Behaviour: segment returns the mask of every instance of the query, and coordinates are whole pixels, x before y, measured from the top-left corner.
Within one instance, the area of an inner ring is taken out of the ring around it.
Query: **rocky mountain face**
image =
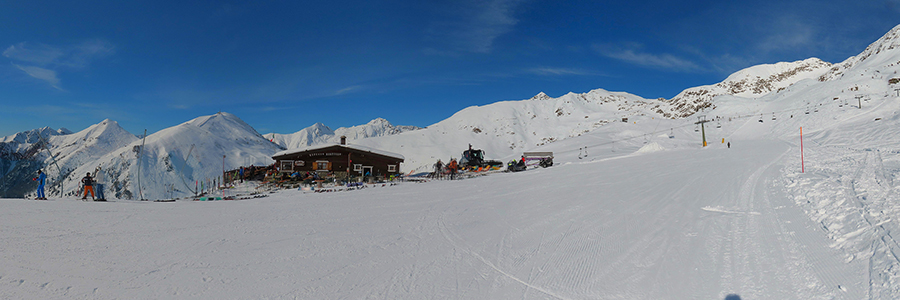
[[[860,54],[849,58],[842,62],[833,66],[825,73],[818,77],[818,80],[822,82],[828,81],[843,77],[846,71],[860,65],[865,65],[874,68],[885,65],[900,65],[900,60],[897,60],[895,55],[888,54],[896,51],[900,46],[900,25],[898,25],[876,41],[871,44]]]
[[[816,78],[827,72],[831,64],[816,58],[811,58],[802,61],[784,62],[754,66],[744,69],[733,74],[720,83],[686,89],[671,99],[664,101],[671,105],[671,111],[657,110],[661,115],[670,118],[684,118],[703,110],[715,108],[714,98],[723,95],[730,95],[748,98],[757,98],[775,92],[779,92],[803,79]]]
[[[137,139],[134,135],[127,132],[114,121],[108,119],[76,133],[72,133],[66,129],[54,130],[47,128],[20,133],[4,138],[0,146],[4,154],[0,159],[0,164],[4,167],[3,179],[0,183],[0,195],[7,197],[21,197],[29,192],[33,193],[37,183],[32,180],[38,169],[43,169],[48,179],[47,193],[58,192],[61,187],[59,178],[64,178],[72,175],[72,171],[109,153]]]

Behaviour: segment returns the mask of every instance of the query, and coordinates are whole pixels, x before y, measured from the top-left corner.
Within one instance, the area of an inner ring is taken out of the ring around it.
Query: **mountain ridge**
[[[624,137],[635,137],[664,128],[684,127],[692,115],[743,116],[775,111],[796,111],[806,105],[806,111],[821,108],[838,117],[850,113],[836,108],[848,106],[847,99],[863,94],[874,99],[885,99],[900,78],[896,73],[900,65],[900,24],[860,53],[838,64],[833,64],[814,58],[797,61],[752,66],[735,72],[719,83],[686,89],[671,99],[647,99],[628,93],[595,89],[585,93],[569,93],[555,98],[541,92],[527,100],[501,101],[485,105],[467,107],[447,118],[425,128],[398,126],[378,117],[365,124],[333,130],[320,122],[292,134],[269,133],[263,136],[236,115],[222,112],[193,119],[147,136],[143,155],[138,162],[141,140],[124,130],[114,121],[107,119],[75,134],[63,129],[55,131],[47,127],[4,137],[0,142],[6,154],[0,157],[0,165],[5,185],[0,185],[0,192],[26,193],[34,185],[22,180],[41,167],[47,170],[51,182],[49,195],[64,187],[66,195],[74,195],[81,175],[99,168],[110,183],[109,194],[119,199],[133,199],[140,196],[161,198],[189,194],[193,188],[187,182],[197,182],[220,176],[222,169],[271,163],[271,155],[280,150],[337,142],[341,136],[347,136],[348,142],[402,154],[408,159],[401,168],[406,172],[426,171],[436,159],[458,158],[469,145],[486,151],[486,157],[493,159],[514,159],[524,151],[541,148],[566,139],[574,138],[602,128],[611,142]],[[771,125],[771,130],[790,135],[798,122],[791,114],[788,121]],[[35,139],[45,134],[52,158]],[[138,187],[137,178],[141,178],[143,187]],[[59,183],[60,172],[65,179]]]

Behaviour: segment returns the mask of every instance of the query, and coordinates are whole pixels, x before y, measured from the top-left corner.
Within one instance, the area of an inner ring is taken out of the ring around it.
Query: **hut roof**
[[[361,152],[367,152],[380,155],[398,159],[405,160],[404,156],[400,154],[394,153],[373,148],[359,145],[345,145],[333,143],[334,144],[328,144],[312,146],[302,148],[286,150],[276,153],[272,156],[273,158],[288,155],[304,152],[308,152],[313,151],[320,150],[333,147],[340,147],[349,149]]]

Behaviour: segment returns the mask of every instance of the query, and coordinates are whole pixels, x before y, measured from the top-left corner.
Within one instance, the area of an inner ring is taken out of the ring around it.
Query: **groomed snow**
[[[699,129],[692,119],[665,120],[639,107],[640,97],[599,90],[552,99],[542,94],[521,103],[504,102],[464,110],[426,129],[359,141],[363,146],[408,153],[407,164],[425,166],[464,149],[467,143],[486,150],[490,158],[517,158],[521,151],[554,151],[555,167],[457,180],[369,187],[361,190],[318,194],[292,190],[280,191],[266,198],[236,201],[154,203],[130,201],[98,203],[61,199],[46,201],[8,199],[0,201],[0,299],[103,299],[134,298],[247,299],[270,298],[325,299],[744,299],[900,299],[900,227],[900,187],[894,184],[900,172],[900,63],[900,25],[860,53],[813,79],[812,72],[762,95],[699,95],[716,104],[699,114],[713,120]],[[196,119],[222,123],[215,130],[247,132],[247,145],[261,145],[265,160],[277,148],[232,115]],[[700,148],[700,135],[705,135],[710,147]],[[197,170],[216,171],[217,167],[191,166]],[[747,69],[748,74],[766,71],[767,67]],[[803,131],[804,153],[800,154],[800,127]],[[210,151],[220,148],[212,144],[197,147]],[[158,177],[160,183],[178,179]]]
[[[745,299],[862,299],[870,292],[867,260],[849,260],[807,216],[778,185],[791,145],[775,140],[741,141],[730,150],[723,147],[661,151],[591,160],[569,160],[554,167],[454,181],[411,183],[336,193],[304,193],[296,190],[282,191],[265,198],[239,201],[158,203],[129,201],[98,203],[62,200],[49,201],[0,200],[0,254],[0,298],[53,298],[100,299],[133,298],[250,299],[273,298],[328,299],[720,299],[733,294]]]

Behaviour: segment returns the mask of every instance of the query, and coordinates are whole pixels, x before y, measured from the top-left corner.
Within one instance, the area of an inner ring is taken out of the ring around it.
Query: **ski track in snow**
[[[545,299],[721,299],[733,293],[745,299],[859,299],[872,294],[870,278],[883,278],[869,268],[885,256],[848,261],[817,221],[808,219],[791,190],[806,183],[789,184],[795,178],[778,173],[794,148],[780,141],[742,142],[743,147],[664,151],[507,174],[500,173],[466,180],[413,183],[341,193],[311,194],[286,190],[266,198],[241,201],[157,203],[0,200],[0,236],[9,243],[1,244],[0,298],[222,298]],[[887,225],[884,214],[873,225]]]
[[[291,189],[248,201],[151,203],[126,201],[102,203],[61,200],[44,201],[0,200],[0,299],[286,299],[718,299],[737,294],[743,299],[900,299],[900,190],[893,184],[900,168],[897,134],[900,109],[896,87],[900,41],[900,25],[858,55],[833,66],[817,60],[756,66],[739,71],[720,84],[689,89],[652,112],[653,101],[620,92],[600,90],[552,98],[542,93],[527,101],[508,101],[467,109],[422,130],[353,142],[410,156],[405,163],[412,169],[425,169],[437,158],[459,155],[459,149],[447,146],[473,144],[505,162],[526,150],[554,151],[557,166],[518,173],[488,173],[457,181],[436,181],[337,193],[309,194]],[[218,176],[219,156],[226,155],[230,165],[268,163],[276,148],[234,115],[219,112],[147,136],[147,154],[136,164],[137,139],[109,119],[78,133],[49,137],[62,166],[45,169],[52,179],[61,173],[82,174],[102,165],[111,184],[109,192],[123,199],[137,172],[132,168],[147,164],[141,186],[155,186],[155,197],[163,197],[160,187],[191,178],[202,180]],[[713,143],[700,149],[692,117],[664,121],[659,112],[723,117],[703,132]],[[367,126],[347,129],[354,136],[382,135],[391,126],[378,119]],[[31,185],[13,182],[40,166],[9,162],[6,184]],[[331,129],[318,124],[281,142],[303,143]],[[72,194],[80,175],[49,185],[48,193],[55,196],[63,185]],[[796,164],[801,160],[796,129],[806,129],[805,173]],[[44,152],[30,153],[47,162]],[[843,105],[855,97],[858,105]],[[33,147],[37,140],[19,146]]]

